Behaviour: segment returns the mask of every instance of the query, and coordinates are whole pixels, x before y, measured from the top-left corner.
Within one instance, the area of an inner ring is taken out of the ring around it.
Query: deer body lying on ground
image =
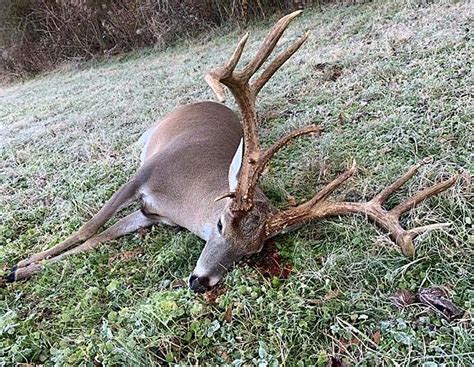
[[[254,58],[240,71],[235,70],[244,48],[248,35],[242,38],[226,64],[210,71],[205,78],[220,102],[224,100],[224,85],[231,91],[241,112],[241,123],[232,110],[217,102],[199,102],[177,108],[148,132],[141,165],[134,177],[117,191],[96,215],[65,241],[45,251],[33,255],[17,264],[7,280],[12,281],[28,278],[39,271],[45,264],[55,262],[67,256],[96,248],[101,244],[142,228],[161,223],[185,227],[207,242],[189,281],[191,289],[202,292],[215,285],[230,267],[243,257],[260,251],[266,239],[282,232],[294,229],[310,221],[346,214],[362,214],[388,232],[405,255],[412,256],[414,252],[412,239],[420,233],[447,225],[434,224],[407,230],[399,224],[400,216],[427,198],[446,190],[455,183],[455,176],[417,193],[390,210],[383,209],[384,202],[415,174],[424,161],[411,167],[405,174],[370,200],[362,203],[332,201],[327,198],[355,173],[355,162],[351,168],[325,186],[308,202],[283,210],[277,210],[258,186],[258,181],[271,157],[295,138],[307,134],[320,134],[323,130],[313,125],[298,129],[283,137],[266,150],[261,149],[258,134],[258,125],[255,106],[256,96],[270,78],[307,39],[306,34],[277,56],[255,80],[250,80],[270,55],[289,23],[300,12],[295,12],[280,19],[268,34]],[[98,234],[99,229],[120,210],[137,200],[141,200],[141,209],[125,217],[109,228]]]

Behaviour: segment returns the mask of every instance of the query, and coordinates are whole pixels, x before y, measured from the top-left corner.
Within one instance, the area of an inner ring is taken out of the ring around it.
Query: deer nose
[[[204,276],[205,277],[199,277],[194,274],[190,276],[189,283],[189,287],[195,292],[200,293],[204,293],[209,287],[209,278]]]

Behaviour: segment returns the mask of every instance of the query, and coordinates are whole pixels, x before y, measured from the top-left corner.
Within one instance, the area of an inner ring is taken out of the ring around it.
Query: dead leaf
[[[219,347],[217,348],[217,352],[225,361],[230,362],[231,360],[229,355],[223,348]]]
[[[289,276],[293,269],[293,265],[290,263],[286,263],[284,266],[282,271],[280,275],[280,279],[287,279]]]
[[[226,292],[226,288],[221,285],[213,288],[210,290],[204,293],[204,298],[208,304],[215,304],[218,297]]]
[[[418,291],[416,295],[412,292],[405,289],[400,289],[393,295],[390,298],[395,305],[400,309],[402,309],[415,302],[418,301],[448,319],[452,319],[460,316],[461,312],[450,299],[450,295],[447,287],[431,287],[429,288],[423,288]]]
[[[340,346],[342,346],[347,352],[347,347],[351,346],[352,345],[356,345],[360,344],[360,340],[354,336],[352,336],[350,340],[348,339],[342,338],[338,341]]]
[[[293,207],[297,206],[297,202],[294,196],[290,195],[287,195],[287,201],[289,206]]]
[[[228,323],[230,323],[232,320],[233,307],[233,303],[230,303],[227,308],[224,316],[224,320]]]
[[[341,357],[333,356],[332,355],[330,363],[330,367],[347,367],[347,366],[343,361]]]
[[[331,290],[327,292],[322,299],[309,299],[306,301],[308,304],[317,305],[321,305],[325,303],[326,302],[338,297],[341,293],[339,290]]]
[[[324,297],[324,301],[328,301],[332,299],[337,298],[340,294],[341,293],[337,290],[330,290],[329,293],[328,291]]]
[[[432,287],[428,288],[424,288],[420,289],[417,295],[420,302],[425,305],[429,307],[435,311],[448,319],[452,319],[461,315],[461,312],[454,304],[449,298],[450,298],[449,292],[445,288],[441,287]]]
[[[173,289],[182,288],[188,285],[187,284],[183,279],[176,279],[171,282],[170,287]]]
[[[328,64],[326,63],[318,63],[314,65],[313,64],[313,68],[317,70],[323,70],[327,68],[328,66]]]
[[[334,65],[325,72],[323,78],[326,80],[335,82],[342,74],[342,67],[338,65]]]
[[[120,261],[127,261],[135,258],[139,255],[143,254],[143,249],[141,248],[137,248],[129,251],[125,251],[114,256],[110,258],[109,257],[108,264],[110,265],[115,262]]]
[[[372,335],[372,341],[377,345],[381,344],[380,343],[381,338],[381,334],[380,330],[376,330]]]
[[[412,304],[416,301],[416,298],[414,293],[408,290],[404,289],[399,289],[395,294],[389,297],[390,300],[394,303],[397,308],[402,309]]]
[[[273,277],[277,277],[280,279],[287,279],[292,271],[293,267],[291,263],[284,261],[281,257],[280,253],[274,245],[274,243],[267,243],[263,250],[258,256],[253,264],[264,276],[272,278]]]
[[[360,344],[360,340],[355,336],[352,336],[351,341],[350,339],[350,344],[352,345],[356,345]]]
[[[93,361],[94,366],[97,367],[102,367],[103,365],[102,361],[100,360],[98,356],[95,356],[94,360]]]
[[[139,238],[139,239],[143,240],[145,238],[149,231],[147,228],[140,228],[137,230],[137,234]]]

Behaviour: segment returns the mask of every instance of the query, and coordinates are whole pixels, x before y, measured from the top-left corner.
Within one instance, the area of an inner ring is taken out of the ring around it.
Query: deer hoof
[[[5,278],[5,282],[7,283],[11,283],[15,281],[16,279],[16,273],[17,267],[16,265],[12,267],[11,271]]]
[[[24,267],[18,268],[17,266],[13,267],[12,270],[9,275],[5,278],[5,282],[9,283],[22,280],[25,280],[38,273],[41,269],[41,265],[34,263]]]

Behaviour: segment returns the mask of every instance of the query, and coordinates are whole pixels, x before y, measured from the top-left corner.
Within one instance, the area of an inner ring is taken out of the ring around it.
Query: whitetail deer
[[[280,19],[266,37],[254,58],[240,71],[235,71],[249,34],[241,39],[226,65],[211,70],[205,78],[220,101],[224,100],[224,85],[232,92],[241,111],[242,123],[228,107],[216,102],[201,102],[179,107],[150,130],[142,157],[142,164],[135,176],[115,193],[95,216],[64,242],[19,262],[9,276],[8,281],[25,279],[38,272],[43,264],[55,262],[67,256],[96,248],[100,244],[156,223],[183,226],[207,242],[188,283],[194,291],[202,292],[215,285],[230,267],[244,256],[259,252],[265,240],[282,232],[296,228],[309,221],[352,213],[366,216],[388,232],[405,255],[412,256],[414,252],[412,239],[420,233],[447,225],[433,224],[408,230],[403,229],[399,222],[400,216],[427,198],[446,190],[457,180],[453,177],[421,191],[389,210],[383,209],[384,202],[415,174],[424,161],[412,167],[401,177],[368,202],[340,202],[327,199],[333,192],[353,175],[356,169],[355,165],[327,185],[306,203],[278,211],[256,184],[272,156],[296,137],[308,134],[321,134],[321,129],[314,125],[295,130],[265,150],[260,147],[255,103],[257,94],[273,75],[308,38],[306,34],[277,56],[254,81],[250,80],[270,55],[291,20],[301,12],[295,12]],[[98,235],[97,231],[119,210],[136,200],[141,200],[141,209],[125,217]]]

